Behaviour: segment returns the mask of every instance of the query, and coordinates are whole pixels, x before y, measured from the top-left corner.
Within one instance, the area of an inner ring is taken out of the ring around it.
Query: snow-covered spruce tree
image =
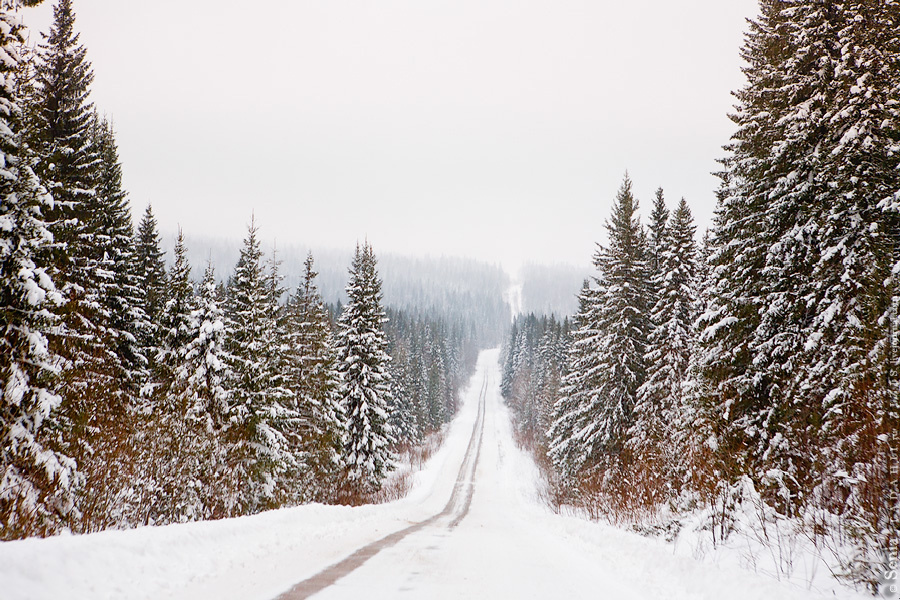
[[[740,104],[733,118],[739,126],[725,160],[713,239],[711,260],[714,290],[703,318],[701,366],[708,378],[712,395],[706,413],[718,416],[715,444],[722,458],[721,471],[726,482],[736,482],[745,474],[760,474],[770,470],[759,463],[764,455],[789,478],[797,474],[795,462],[810,454],[785,431],[797,414],[795,409],[812,406],[805,403],[790,404],[784,385],[788,376],[799,370],[806,307],[799,301],[810,295],[811,246],[816,228],[811,203],[784,192],[792,181],[807,183],[809,152],[803,152],[803,128],[810,128],[809,114],[821,104],[810,100],[802,104],[790,94],[809,89],[792,79],[789,65],[798,55],[798,40],[781,2],[762,2],[760,19],[751,25],[743,52],[749,86],[736,94]],[[788,505],[799,486],[795,484],[782,490]],[[782,118],[791,106],[801,109],[793,120]],[[789,122],[794,130],[795,145],[787,143]],[[781,232],[793,234],[780,241]],[[768,337],[761,348],[759,339]]]
[[[291,417],[289,409],[279,402],[283,389],[273,389],[272,345],[281,343],[276,337],[276,315],[272,313],[272,282],[265,272],[255,223],[251,222],[229,289],[226,309],[228,338],[226,348],[229,354],[231,400],[228,442],[232,447],[232,459],[241,490],[240,506],[244,512],[253,513],[278,506],[283,500],[283,475],[293,462],[289,444],[282,430],[283,422]]]
[[[800,377],[800,387],[811,390],[815,398],[825,397],[825,476],[815,495],[831,492],[829,503],[846,498],[846,471],[856,481],[850,485],[845,522],[858,531],[859,557],[847,566],[848,576],[872,584],[887,569],[882,555],[900,553],[900,472],[897,468],[900,391],[895,372],[896,308],[900,212],[882,210],[900,196],[900,2],[859,0],[846,3],[834,29],[841,55],[834,57],[833,75],[828,73],[828,90],[833,94],[821,118],[829,125],[822,135],[823,162],[816,176],[816,200],[823,204],[822,248],[812,275],[822,285],[805,350],[810,351],[809,366]],[[835,18],[829,12],[812,10],[809,20],[814,23]]]
[[[96,254],[101,257],[106,266],[105,270],[112,273],[112,284],[108,289],[105,301],[109,315],[109,328],[114,338],[115,347],[124,369],[129,394],[136,395],[148,377],[147,358],[143,353],[139,341],[141,334],[150,328],[149,317],[144,312],[144,292],[138,283],[136,271],[134,231],[131,212],[126,192],[122,189],[122,171],[112,124],[106,119],[95,114],[92,131],[93,143],[98,149],[100,160],[97,175],[95,204],[99,208],[94,216],[97,227],[95,239]]]
[[[391,376],[393,385],[392,394],[395,403],[389,409],[389,424],[394,432],[396,442],[398,446],[411,446],[421,442],[423,438],[424,430],[419,421],[419,408],[416,396],[408,391],[414,386],[413,378],[413,363],[407,344],[392,347],[390,352],[392,372]]]
[[[198,458],[195,451],[195,440],[186,418],[187,409],[184,398],[176,384],[176,370],[184,359],[191,332],[190,317],[194,301],[184,236],[179,232],[175,245],[175,262],[166,277],[166,288],[168,295],[160,312],[160,346],[154,361],[152,379],[155,383],[149,405],[136,420],[135,436],[139,455],[130,484],[128,520],[133,523],[162,525],[168,523],[193,520],[202,516],[196,477]]]
[[[237,514],[238,504],[237,498],[238,484],[229,465],[228,427],[231,401],[230,390],[226,387],[230,374],[228,370],[229,359],[226,349],[227,332],[225,317],[211,262],[207,267],[200,285],[196,305],[190,316],[190,338],[185,346],[181,362],[175,370],[174,392],[178,394],[177,406],[184,410],[183,417],[192,436],[191,450],[196,457],[196,470],[187,484],[195,483],[201,513],[198,518],[221,518]]]
[[[408,418],[415,426],[413,440],[420,443],[430,430],[428,423],[428,405],[426,383],[426,373],[425,358],[423,353],[425,332],[423,327],[411,333],[408,346],[409,348],[405,366],[403,370],[404,378],[402,382],[402,387],[405,398],[397,399],[397,405],[409,406],[413,414]],[[406,418],[397,416],[395,420],[402,420]],[[394,365],[394,354],[390,354]]]
[[[275,481],[274,496],[278,505],[306,501],[308,497],[296,494],[298,488],[296,474],[302,470],[306,457],[306,450],[303,438],[303,420],[297,408],[297,402],[292,388],[290,348],[287,339],[288,318],[280,300],[286,291],[282,286],[283,278],[280,272],[281,261],[277,257],[277,249],[273,248],[266,275],[266,291],[267,313],[270,317],[269,332],[264,348],[267,370],[267,381],[265,385],[269,403],[275,410],[276,417],[272,421],[273,428],[285,441],[279,457],[280,476]]]
[[[56,243],[50,254],[54,280],[67,300],[60,324],[49,338],[51,347],[63,358],[63,368],[56,387],[63,398],[61,416],[65,423],[61,437],[62,450],[77,460],[86,479],[79,500],[81,522],[72,524],[79,530],[101,529],[118,522],[111,516],[133,461],[129,439],[132,398],[127,385],[127,370],[117,351],[122,334],[113,327],[110,299],[118,294],[112,265],[104,247],[109,232],[103,230],[108,206],[101,203],[108,198],[96,192],[102,164],[94,134],[96,127],[92,105],[87,101],[93,76],[83,47],[79,45],[70,0],[60,0],[54,9],[52,28],[36,52],[29,118],[28,139],[38,158],[34,168],[55,198],[52,210],[47,211],[48,224]]]
[[[508,397],[512,391],[513,378],[520,360],[517,344],[515,343],[519,338],[519,324],[518,319],[513,321],[508,339],[510,343],[504,344],[501,350],[501,358],[503,366],[501,374],[501,381],[500,385],[501,393],[504,397]]]
[[[386,475],[394,467],[390,448],[394,440],[393,433],[388,423],[387,411],[392,402],[390,377],[388,369],[390,358],[386,352],[386,342],[383,328],[385,313],[381,303],[381,282],[378,277],[375,257],[369,243],[357,247],[350,271],[350,279],[347,286],[348,302],[340,316],[337,340],[338,350],[338,369],[341,375],[340,395],[347,424],[345,455],[349,484],[359,494],[369,494],[379,490]]]
[[[714,427],[721,419],[708,399],[712,397],[709,379],[703,374],[701,345],[699,336],[704,323],[704,310],[713,304],[714,278],[709,262],[712,251],[712,239],[709,229],[704,234],[702,242],[697,248],[695,264],[696,295],[692,304],[693,319],[691,329],[694,341],[689,357],[688,367],[683,379],[681,415],[672,432],[671,444],[680,449],[679,465],[683,470],[682,488],[696,492],[701,502],[712,506],[720,491],[722,466],[720,462],[721,457],[717,455],[718,443]]]
[[[423,357],[426,368],[426,388],[427,402],[426,422],[429,430],[437,430],[449,418],[445,403],[446,373],[440,346],[440,341],[433,332],[426,330],[426,336],[423,348]]]
[[[316,500],[329,500],[334,496],[341,465],[344,442],[343,412],[338,399],[339,378],[336,368],[336,352],[328,314],[317,288],[313,257],[310,252],[305,262],[303,280],[295,295],[290,299],[286,308],[286,353],[288,364],[288,385],[293,393],[292,407],[299,420],[299,443],[303,456],[294,479],[293,501]]]
[[[568,319],[561,323],[551,316],[541,338],[537,351],[539,369],[536,377],[537,405],[531,435],[542,453],[546,453],[549,441],[547,433],[553,422],[553,408],[559,398],[565,360],[565,352],[568,346]]]
[[[678,437],[677,429],[684,426],[684,405],[683,388],[695,342],[694,322],[697,285],[695,228],[689,207],[683,197],[669,221],[664,245],[660,253],[660,265],[653,282],[657,299],[650,316],[651,327],[646,356],[647,378],[638,391],[628,443],[635,459],[634,468],[642,473],[644,491],[654,504],[665,500],[678,488],[683,472],[681,458],[682,449],[674,444]]]
[[[566,354],[558,398],[552,408],[552,422],[547,432],[548,444],[548,455],[563,485],[567,486],[575,483],[577,473],[582,467],[586,454],[581,438],[576,435],[583,429],[581,407],[585,403],[586,391],[597,387],[598,368],[596,361],[598,355],[591,350],[598,334],[591,319],[595,302],[596,292],[586,279],[578,296],[579,308],[573,320],[573,329],[569,346]]]
[[[592,355],[590,369],[596,369],[596,387],[583,390],[584,396],[578,407],[581,429],[575,434],[582,446],[583,466],[603,468],[617,464],[626,440],[638,389],[646,379],[646,347],[650,326],[648,301],[650,284],[648,275],[646,236],[637,216],[638,202],[632,195],[630,178],[626,177],[617,195],[611,218],[607,223],[608,247],[600,246],[594,257],[598,289],[589,319],[589,330],[597,332],[586,351]]]
[[[174,264],[166,275],[165,284],[166,294],[159,313],[159,347],[155,359],[155,370],[154,379],[158,384],[157,392],[164,396],[158,399],[163,405],[169,400],[165,397],[175,381],[175,370],[182,364],[187,345],[191,339],[192,328],[191,315],[195,308],[193,285],[191,281],[191,267],[187,258],[187,252],[182,231],[179,229],[174,250]]]
[[[667,225],[670,214],[665,202],[663,188],[658,188],[655,194],[653,207],[648,224],[648,240],[649,252],[648,265],[653,286],[663,265],[663,253],[666,247]]]
[[[53,238],[41,216],[53,201],[32,170],[34,160],[22,142],[22,110],[15,92],[19,55],[17,50],[22,41],[22,27],[17,14],[19,7],[38,3],[13,0],[0,2],[0,51],[6,59],[0,62],[0,221],[0,389],[0,540],[56,533],[72,512],[77,474],[75,461],[54,449],[61,397],[54,393],[53,379],[58,372],[59,360],[50,350],[45,332],[56,322],[55,308],[63,301],[47,272],[46,255]]]
[[[141,416],[137,433],[140,455],[132,488],[136,496],[132,503],[139,511],[130,518],[137,523],[162,524],[193,520],[203,516],[197,479],[200,458],[197,452],[195,434],[191,429],[188,417],[187,397],[182,393],[175,372],[183,364],[192,332],[191,314],[194,308],[194,297],[183,234],[179,231],[174,250],[174,263],[166,278],[167,295],[159,314],[159,348],[155,358],[152,379],[155,383],[149,409]]]
[[[54,197],[53,207],[47,211],[48,224],[57,244],[53,257],[55,276],[62,291],[69,299],[64,320],[66,327],[62,349],[71,366],[77,364],[87,379],[100,379],[99,374],[89,374],[93,366],[87,356],[92,355],[94,362],[104,359],[101,339],[105,338],[109,317],[104,300],[114,292],[109,265],[102,251],[100,212],[108,207],[98,205],[96,190],[100,160],[98,148],[94,143],[95,122],[93,108],[88,99],[93,76],[84,48],[78,44],[78,35],[73,27],[75,18],[70,0],[60,0],[54,8],[54,21],[35,55],[34,82],[31,86],[29,141],[37,156],[35,170]],[[73,387],[84,387],[83,381]]]
[[[38,156],[36,170],[54,196],[54,209],[48,212],[48,218],[57,242],[66,245],[65,251],[58,256],[58,268],[66,273],[67,279],[81,285],[91,266],[78,260],[88,257],[89,251],[84,245],[92,243],[93,239],[83,237],[94,232],[84,231],[90,219],[99,157],[96,148],[92,143],[93,107],[88,101],[93,75],[84,47],[79,44],[71,0],[59,0],[54,8],[54,19],[49,33],[38,47],[35,64],[35,83],[31,100],[30,142]]]
[[[513,411],[520,441],[541,455],[547,452],[547,432],[551,425],[553,407],[558,398],[561,381],[561,367],[565,360],[565,346],[568,341],[563,324],[552,317],[529,315],[518,315],[514,324],[515,334],[510,336],[503,352],[518,354],[521,358],[508,376],[510,382],[508,394],[505,398]]]
[[[810,0],[789,3],[765,0],[744,45],[748,85],[736,94],[739,104],[733,118],[737,129],[725,160],[712,256],[716,292],[705,314],[703,369],[711,387],[710,413],[723,415],[716,427],[719,451],[729,480],[748,474],[768,501],[787,514],[796,514],[809,504],[809,494],[835,512],[868,504],[861,512],[877,513],[872,474],[885,471],[880,456],[888,451],[883,436],[885,398],[897,394],[888,388],[880,352],[889,336],[883,316],[890,303],[886,282],[892,261],[888,242],[896,218],[880,210],[897,195],[900,155],[897,151],[898,9],[897,2],[850,2],[837,5]]]
[[[227,378],[227,353],[225,346],[227,336],[226,321],[221,298],[216,284],[214,266],[209,262],[200,284],[195,307],[190,316],[190,331],[181,362],[175,370],[175,376],[182,393],[189,399],[188,410],[194,417],[207,423],[210,428],[221,429],[227,425],[229,391],[225,386]]]
[[[522,438],[534,429],[535,421],[535,403],[537,392],[537,350],[536,345],[542,332],[540,320],[533,313],[517,316],[508,344],[508,354],[514,358],[508,362],[509,371],[503,374],[507,384],[504,396],[514,413],[517,427]]]
[[[147,318],[146,324],[138,333],[139,348],[152,366],[159,351],[159,324],[160,312],[165,301],[165,267],[164,254],[160,247],[160,238],[156,219],[153,214],[151,205],[147,205],[136,233],[135,244],[134,275],[140,294],[138,297],[139,308]]]
[[[412,388],[415,392],[416,402],[417,419],[422,436],[433,429],[431,423],[429,391],[428,384],[428,362],[425,350],[428,334],[425,330],[417,337],[414,349],[415,355],[412,374],[414,381]]]
[[[386,332],[389,343],[387,352],[391,357],[390,367],[391,373],[393,405],[389,407],[389,424],[394,432],[395,442],[398,447],[413,446],[421,441],[420,434],[420,427],[417,396],[414,392],[412,349],[414,345],[414,336],[409,335],[414,319],[400,311],[392,311],[387,313],[389,328]]]

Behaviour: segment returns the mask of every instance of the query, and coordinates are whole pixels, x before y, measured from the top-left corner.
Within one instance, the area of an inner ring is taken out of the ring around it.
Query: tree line
[[[900,8],[894,0],[840,2],[761,0],[759,18],[751,23],[742,52],[748,84],[736,93],[735,133],[725,149],[714,225],[699,245],[690,211],[684,200],[670,213],[660,190],[644,226],[627,175],[606,225],[608,240],[594,255],[595,277],[583,287],[562,362],[557,351],[560,322],[521,319],[506,345],[506,391],[524,429],[530,428],[551,465],[562,501],[589,503],[611,517],[634,519],[650,513],[704,511],[714,541],[728,537],[743,506],[760,506],[767,517],[789,519],[818,544],[849,543],[854,551],[841,554],[843,576],[875,587],[900,549],[900,387],[898,383],[900,240]],[[560,381],[554,389],[534,387],[547,379]]]
[[[357,503],[373,497],[393,467],[394,449],[418,442],[453,416],[458,388],[474,366],[475,347],[485,334],[474,321],[385,309],[374,251],[368,243],[358,245],[350,267],[346,304],[337,309],[327,306],[319,293],[313,256],[307,256],[299,286],[287,294],[277,253],[264,257],[256,224],[252,220],[235,267],[225,282],[208,263],[200,283],[193,282],[183,235],[179,233],[171,266],[167,269],[155,218],[149,206],[134,230],[112,125],[88,102],[93,73],[77,34],[71,0],[58,0],[51,29],[35,50],[25,46],[17,9],[34,1],[4,0],[0,12],[0,120],[0,187],[0,385],[0,539],[235,516],[312,501]]]

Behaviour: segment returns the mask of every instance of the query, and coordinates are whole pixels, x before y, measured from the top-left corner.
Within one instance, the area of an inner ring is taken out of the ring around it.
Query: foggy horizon
[[[743,85],[739,52],[746,18],[756,14],[755,0],[723,4],[706,0],[684,6],[649,0],[621,8],[574,0],[563,3],[441,3],[425,6],[408,2],[266,5],[248,11],[231,2],[124,4],[103,0],[77,0],[75,26],[95,74],[91,100],[113,120],[135,221],[151,202],[162,230],[241,239],[253,213],[265,239],[325,248],[352,248],[357,240],[368,239],[380,253],[470,257],[513,270],[522,263],[588,265],[625,172],[630,173],[645,221],[655,189],[663,186],[670,208],[685,196],[702,231],[710,223],[717,180],[712,174],[734,128],[726,116],[734,104],[730,93]],[[23,11],[33,41],[48,30],[53,4]]]

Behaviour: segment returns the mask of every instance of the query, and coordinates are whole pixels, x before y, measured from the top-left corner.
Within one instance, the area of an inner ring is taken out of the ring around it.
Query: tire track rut
[[[454,515],[448,526],[451,531],[456,528],[469,511],[474,493],[474,476],[480,453],[484,427],[485,397],[488,385],[487,375],[485,375],[480,394],[478,410],[471,437],[450,498],[442,511],[426,519],[383,537],[360,548],[339,562],[300,582],[284,593],[278,596],[275,600],[300,600],[308,598],[332,585],[340,579],[356,570],[381,551],[396,544],[408,536],[446,517]]]

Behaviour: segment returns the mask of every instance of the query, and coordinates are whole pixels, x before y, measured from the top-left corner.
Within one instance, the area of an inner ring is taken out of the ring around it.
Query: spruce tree
[[[350,279],[347,287],[348,303],[344,308],[339,321],[338,344],[339,352],[338,369],[342,377],[340,393],[347,424],[345,456],[350,484],[364,495],[379,490],[386,475],[394,467],[390,447],[394,440],[387,411],[392,402],[390,377],[388,369],[390,358],[387,354],[384,331],[385,313],[381,303],[381,282],[378,278],[375,257],[369,244],[365,243],[362,247],[358,246],[350,270]]]
[[[764,452],[770,439],[783,439],[783,433],[775,437],[783,423],[771,421],[767,415],[782,415],[770,405],[773,371],[768,371],[775,346],[769,344],[769,358],[757,363],[755,334],[763,325],[763,318],[768,314],[769,328],[777,326],[775,319],[793,319],[784,306],[767,302],[767,286],[774,283],[784,288],[790,283],[768,276],[771,272],[767,259],[777,240],[773,227],[791,222],[787,202],[780,203],[781,217],[769,213],[770,198],[777,194],[778,178],[768,175],[775,172],[775,154],[786,147],[783,142],[785,122],[773,111],[772,98],[791,89],[791,82],[783,66],[796,54],[796,43],[791,43],[790,23],[778,2],[762,2],[760,19],[752,24],[742,53],[748,64],[743,70],[752,84],[737,93],[740,109],[732,118],[738,121],[738,129],[727,149],[731,154],[725,157],[710,259],[714,277],[712,294],[702,320],[704,327],[701,338],[704,348],[700,365],[708,379],[711,394],[706,413],[724,415],[714,427],[717,437],[715,445],[723,459],[722,475],[727,482],[734,483],[744,474],[761,467],[755,463]],[[802,342],[798,328],[789,324],[778,341],[779,348],[793,356]],[[784,255],[807,238],[799,236],[786,246],[778,246],[773,256]],[[794,159],[787,153],[779,166],[782,175],[793,173]],[[789,284],[806,285],[806,278]]]
[[[886,471],[888,408],[898,395],[885,373],[890,303],[891,235],[896,229],[896,214],[884,211],[900,189],[896,138],[898,109],[894,98],[900,67],[897,57],[899,13],[896,2],[850,2],[836,5],[808,0],[792,3],[764,0],[760,18],[752,24],[743,51],[748,84],[735,95],[740,103],[732,118],[737,127],[726,155],[711,259],[714,291],[704,315],[702,367],[710,393],[706,413],[720,416],[714,428],[724,473],[731,482],[747,473],[766,499],[786,514],[798,514],[812,499],[828,506],[835,502],[845,514],[878,512],[860,508],[859,498],[874,493],[874,473]],[[860,474],[847,496],[845,472]],[[871,520],[867,526],[884,532],[886,521]]]
[[[320,500],[327,499],[333,495],[341,462],[344,440],[343,412],[338,400],[338,377],[334,343],[329,317],[317,288],[313,257],[310,252],[305,261],[303,281],[287,307],[287,334],[286,339],[289,368],[289,385],[293,392],[294,402],[293,407],[300,421],[301,446],[304,450],[303,469],[306,473],[297,476],[310,481],[302,481],[296,496],[301,499],[305,496]]]
[[[203,421],[210,429],[219,430],[226,426],[229,406],[229,390],[225,387],[228,375],[227,366],[228,360],[225,344],[227,337],[226,321],[221,298],[216,284],[214,266],[209,262],[200,285],[195,308],[190,315],[188,340],[184,347],[182,359],[175,371],[175,377],[188,400],[188,409],[193,418]]]
[[[562,325],[551,316],[549,327],[541,338],[538,350],[538,363],[540,367],[536,379],[536,383],[538,403],[533,433],[536,442],[545,452],[548,444],[547,433],[552,424],[554,416],[553,408],[559,398],[559,391],[561,386],[565,357],[564,350],[568,343]]]
[[[128,389],[127,369],[118,352],[122,333],[114,328],[111,298],[118,296],[113,266],[105,247],[111,232],[104,230],[107,207],[97,189],[101,165],[93,108],[87,99],[93,74],[74,28],[75,19],[70,0],[60,0],[54,8],[54,22],[36,54],[28,141],[36,154],[35,171],[46,183],[54,198],[53,209],[47,212],[49,227],[56,243],[50,255],[53,276],[67,300],[60,325],[54,329],[49,344],[61,357],[64,365],[56,386],[63,398],[61,448],[77,460],[86,478],[79,505],[82,518],[75,528],[89,530],[110,526],[112,507],[119,499],[132,460],[128,457],[132,397]]]
[[[132,520],[142,523],[162,524],[194,520],[205,516],[199,475],[206,440],[201,432],[196,431],[190,418],[191,401],[177,372],[184,363],[193,332],[192,313],[194,306],[194,295],[190,277],[191,270],[182,233],[179,229],[174,250],[174,264],[166,275],[163,288],[166,293],[158,314],[158,344],[153,362],[151,403],[141,416],[137,430],[140,453],[134,487],[140,499],[136,504],[138,512],[131,516]]]
[[[229,411],[233,424],[229,431],[229,442],[238,458],[234,468],[241,484],[243,511],[256,512],[279,505],[282,476],[292,461],[288,442],[282,430],[282,423],[288,416],[288,409],[275,399],[281,397],[281,390],[272,389],[273,367],[270,363],[272,344],[281,342],[272,338],[276,335],[275,316],[272,312],[272,281],[265,273],[255,222],[251,221],[229,288],[227,307],[228,350],[231,375],[230,387],[232,395]]]
[[[193,286],[190,279],[191,268],[187,258],[187,252],[182,231],[179,229],[174,250],[174,264],[166,276],[165,288],[167,293],[159,314],[159,339],[160,345],[155,359],[156,371],[155,379],[160,385],[165,394],[175,381],[175,371],[182,362],[192,333],[191,314],[195,307]]]
[[[5,0],[0,5],[0,50],[6,58],[0,65],[0,176],[0,284],[0,445],[0,540],[56,533],[71,513],[79,475],[72,459],[55,449],[61,399],[54,391],[53,379],[58,372],[59,359],[50,349],[46,333],[57,321],[56,309],[63,301],[48,273],[47,250],[53,239],[41,216],[52,204],[52,199],[33,172],[34,159],[22,141],[23,116],[15,80],[23,29],[16,10],[23,6],[37,3]]]
[[[139,340],[142,333],[151,327],[143,305],[144,292],[137,279],[134,235],[131,212],[126,193],[122,186],[122,170],[112,125],[107,119],[94,115],[93,144],[97,147],[100,159],[97,175],[95,204],[98,208],[95,217],[97,221],[96,252],[104,263],[105,270],[112,274],[112,281],[104,300],[109,314],[108,328],[113,336],[117,354],[122,362],[130,394],[135,395],[148,377],[147,358],[142,351]]]
[[[814,483],[808,449],[830,444],[819,438],[827,429],[793,426],[857,410],[870,401],[860,397],[861,386],[874,375],[867,358],[880,337],[878,315],[888,303],[881,283],[890,267],[884,245],[890,227],[877,205],[897,188],[897,160],[886,123],[892,120],[889,79],[898,62],[884,51],[896,44],[896,12],[877,3],[853,3],[831,9],[818,2],[800,2],[788,9],[780,2],[763,2],[761,19],[753,25],[744,50],[749,84],[736,95],[741,104],[733,119],[738,127],[725,166],[714,265],[721,265],[718,278],[721,318],[710,320],[709,339],[713,333],[724,342],[709,365],[722,404],[731,393],[739,395],[732,430],[752,439],[752,464],[762,473],[783,473],[771,482],[789,510]],[[736,336],[726,342],[723,336],[733,328]]]
[[[637,461],[636,467],[644,469],[652,479],[670,478],[666,485],[676,486],[678,482],[670,477],[678,472],[680,449],[672,444],[678,434],[677,429],[683,424],[684,404],[683,388],[695,344],[694,324],[697,281],[695,229],[691,212],[683,198],[672,215],[661,256],[660,266],[653,282],[658,298],[650,314],[651,328],[645,357],[647,364],[647,380],[638,390],[629,442]]]
[[[69,298],[65,319],[67,341],[63,341],[63,352],[72,364],[85,364],[87,373],[92,368],[86,356],[93,355],[95,361],[104,350],[94,347],[104,335],[108,319],[104,300],[110,293],[111,280],[99,240],[103,206],[99,206],[96,191],[100,159],[97,147],[94,143],[95,121],[93,107],[88,101],[93,75],[84,47],[79,44],[71,0],[59,0],[54,7],[54,19],[50,30],[36,52],[31,99],[29,142],[37,155],[36,172],[54,197],[52,208],[47,212],[48,224],[57,244],[53,257],[56,275],[62,290]]]
[[[626,176],[616,198],[611,219],[607,222],[608,246],[600,246],[594,257],[594,263],[598,271],[597,283],[598,289],[590,316],[590,330],[598,332],[589,350],[596,358],[596,387],[584,390],[586,396],[579,406],[583,427],[577,435],[581,439],[587,462],[601,465],[610,461],[615,462],[623,448],[637,397],[637,391],[646,379],[646,347],[650,323],[648,301],[650,284],[648,274],[646,237],[637,216],[638,203],[631,192],[631,180]]]
[[[391,365],[392,369],[391,376],[394,387],[392,391],[394,402],[389,411],[390,418],[389,423],[395,433],[396,442],[400,445],[414,445],[421,440],[420,435],[422,431],[420,427],[418,405],[416,395],[411,391],[414,387],[412,368],[413,363],[409,347],[408,340],[403,340],[401,344],[393,344],[389,352],[392,358]],[[390,317],[393,322],[395,317]]]
[[[649,253],[648,266],[650,270],[650,277],[655,280],[661,269],[663,260],[663,256],[666,246],[667,225],[670,214],[665,203],[663,188],[658,188],[655,194],[653,209],[650,215],[648,230]]]
[[[565,358],[565,364],[560,386],[559,396],[552,409],[552,423],[547,433],[549,444],[548,455],[563,482],[574,482],[576,474],[584,464],[587,453],[582,439],[579,435],[583,428],[584,413],[582,408],[586,403],[589,391],[598,387],[599,366],[597,360],[599,355],[593,349],[599,333],[592,318],[597,291],[590,287],[589,281],[585,280],[578,297],[579,308],[574,318],[574,328],[571,341]]]
[[[285,441],[279,452],[277,467],[278,477],[273,479],[275,501],[280,504],[305,502],[309,497],[296,495],[298,481],[296,474],[302,470],[307,457],[307,451],[303,438],[303,420],[297,407],[297,400],[291,384],[290,369],[290,348],[288,342],[288,321],[287,312],[280,302],[285,291],[282,286],[283,278],[280,272],[281,261],[277,257],[277,249],[273,248],[272,256],[268,262],[268,271],[266,275],[266,311],[269,318],[263,353],[265,357],[267,401],[273,409],[272,429]]]
[[[177,405],[183,409],[183,418],[188,425],[192,439],[191,452],[196,456],[197,472],[193,474],[198,483],[200,512],[203,518],[218,518],[237,515],[239,508],[238,485],[230,464],[232,449],[228,444],[229,436],[231,393],[227,386],[230,375],[228,367],[230,361],[226,348],[228,333],[222,302],[215,280],[214,267],[209,263],[200,284],[196,305],[190,316],[190,335],[182,356],[182,361],[175,371],[175,389],[180,396]]]
[[[48,212],[51,227],[57,242],[66,245],[66,251],[58,256],[60,269],[66,273],[68,279],[81,286],[89,280],[91,266],[82,262],[89,256],[92,231],[86,227],[92,218],[98,156],[96,148],[92,143],[93,108],[88,100],[93,74],[83,46],[79,45],[79,35],[74,29],[75,19],[71,0],[59,0],[54,7],[54,19],[49,33],[37,50],[32,114],[34,121],[30,126],[31,143],[38,155],[36,170],[54,196],[54,209]]]
[[[165,296],[165,268],[164,255],[160,247],[160,239],[156,219],[153,214],[151,205],[147,205],[136,234],[134,267],[136,283],[141,294],[138,298],[138,307],[147,319],[139,333],[138,341],[139,347],[152,365],[155,361],[160,346],[159,319]]]

